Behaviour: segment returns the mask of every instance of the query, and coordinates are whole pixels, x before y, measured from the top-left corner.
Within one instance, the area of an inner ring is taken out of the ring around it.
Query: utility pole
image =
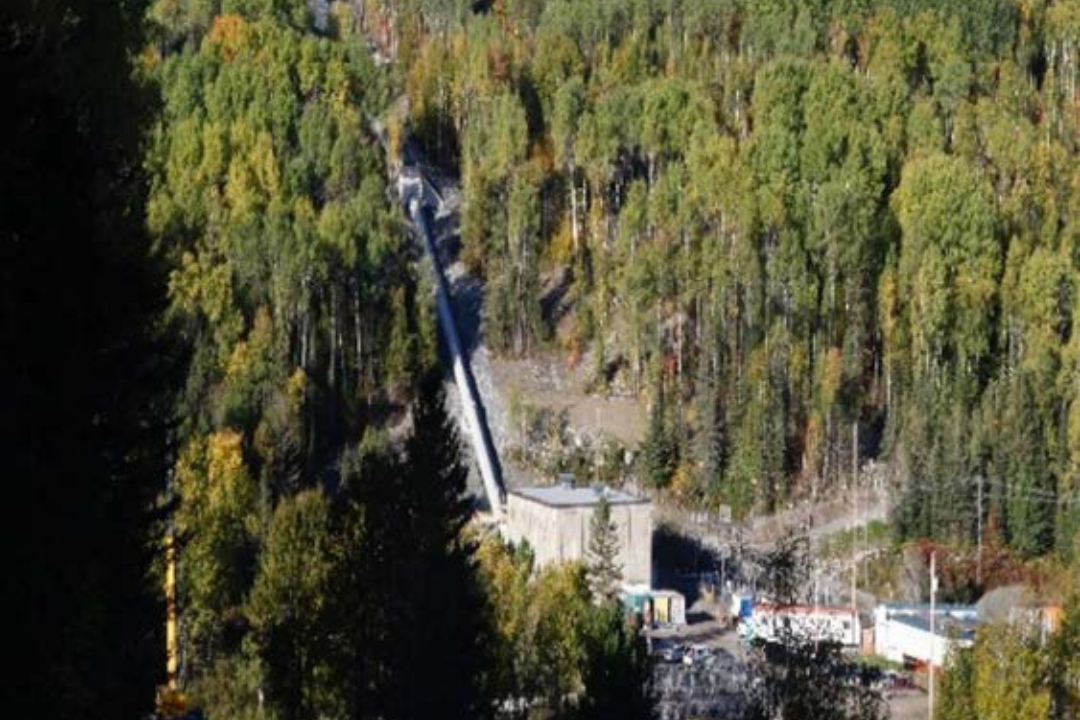
[[[813,593],[813,605],[816,612],[819,601],[819,574],[820,556],[812,555],[813,585],[812,591]],[[812,510],[811,513],[804,520],[804,531],[807,537],[810,538],[810,533]]]
[[[977,477],[977,559],[976,578],[977,584],[981,589],[982,579],[982,567],[983,535],[982,521],[983,513],[982,509],[983,495],[983,479],[980,473]]]
[[[856,540],[858,533],[860,514],[858,499],[858,421],[853,422],[852,498],[854,505],[853,523],[851,537],[852,556],[851,565],[851,604],[852,610],[857,612],[857,553],[858,549]]]
[[[928,665],[928,695],[929,719],[933,720],[934,714],[935,688],[934,664],[936,645],[935,615],[936,603],[936,595],[938,583],[936,572],[936,553],[932,553],[930,567],[930,616],[929,620],[930,634],[930,651]]]

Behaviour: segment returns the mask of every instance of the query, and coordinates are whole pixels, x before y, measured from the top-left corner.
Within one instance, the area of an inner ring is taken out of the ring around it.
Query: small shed
[[[641,584],[625,585],[620,598],[625,609],[641,618],[646,627],[680,627],[686,625],[685,599],[682,594],[672,590],[653,589]]]
[[[659,625],[682,626],[686,624],[685,600],[684,595],[672,590],[656,590],[652,592],[653,612],[653,622]]]

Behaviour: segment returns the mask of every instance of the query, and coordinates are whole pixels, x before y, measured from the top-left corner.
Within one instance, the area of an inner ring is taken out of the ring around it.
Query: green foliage
[[[587,661],[583,677],[585,692],[575,715],[579,720],[598,720],[617,717],[629,720],[647,720],[654,717],[652,668],[644,640],[635,624],[628,623],[620,605],[614,601],[607,601],[589,613],[585,630],[587,653]]]
[[[1054,710],[1059,716],[1068,718],[1070,712],[1074,717],[1080,710],[1080,652],[1080,594],[1074,590],[1066,601],[1060,627],[1049,640],[1047,648],[1050,656],[1050,684]],[[1080,578],[1080,564],[1073,562],[1072,573],[1074,581]]]
[[[184,620],[188,651],[194,664],[209,666],[218,656],[237,651],[235,628],[242,620],[242,608],[254,574],[260,525],[257,488],[244,462],[239,433],[225,431],[191,441],[177,463],[175,485],[180,502],[175,514],[176,530],[182,542],[182,580],[178,601],[186,610]]]
[[[170,320],[193,354],[181,411],[187,435],[232,426],[249,438],[261,429],[264,441],[254,443],[256,465],[282,465],[296,483],[299,469],[324,466],[336,455],[345,436],[360,431],[363,406],[378,400],[387,385],[397,399],[407,397],[416,371],[418,320],[415,281],[408,264],[397,212],[387,200],[382,154],[362,125],[362,118],[379,112],[384,93],[368,54],[344,43],[308,33],[306,2],[236,1],[183,30],[200,34],[197,41],[167,47],[152,72],[162,94],[162,113],[150,140],[146,163],[151,180],[146,212],[149,228],[169,269]],[[177,20],[172,5],[164,0],[151,11],[156,18]],[[303,399],[290,396],[298,370],[306,378]],[[284,438],[293,449],[278,453],[271,437]],[[275,493],[283,488],[277,476],[266,483]]]
[[[346,635],[342,672],[351,714],[366,717],[375,710],[406,718],[446,717],[483,718],[488,712],[483,682],[488,656],[485,644],[485,603],[473,565],[473,544],[462,532],[472,507],[464,494],[466,472],[460,461],[457,437],[446,414],[440,377],[430,376],[421,383],[419,398],[411,407],[413,430],[404,443],[405,458],[398,459],[367,439],[357,453],[347,455],[342,462],[347,505],[342,514],[342,556],[335,584],[338,594],[335,626]]]
[[[515,708],[502,713],[509,717],[533,717],[533,713],[566,718],[595,718],[616,717],[643,718],[652,717],[651,668],[644,641],[637,628],[628,624],[619,605],[612,600],[594,603],[585,569],[575,564],[545,568],[533,575],[530,555],[508,547],[494,538],[482,543],[478,553],[481,574],[492,615],[493,672],[490,689],[493,704],[506,708]],[[519,706],[524,699],[531,703],[531,709]]]
[[[651,407],[647,434],[642,444],[639,459],[642,477],[655,488],[662,488],[668,485],[675,470],[678,461],[676,440],[672,432],[671,423],[661,381]]]
[[[279,504],[270,523],[248,604],[247,614],[252,624],[257,651],[266,673],[267,701],[276,716],[286,719],[333,715],[335,709],[326,686],[331,629],[327,624],[326,612],[332,563],[329,512],[326,502],[319,491],[306,491]]]
[[[974,690],[974,662],[971,651],[964,649],[957,649],[952,652],[946,663],[946,671],[941,679],[940,690],[940,700],[934,709],[934,720],[977,720],[978,716],[975,711]]]
[[[472,509],[465,495],[465,471],[460,462],[457,437],[444,410],[441,379],[433,375],[420,384],[418,398],[411,407],[412,428],[399,453],[373,432],[342,454],[339,464],[340,484],[330,496],[315,488],[279,498],[265,527],[260,521],[256,486],[244,463],[240,434],[222,431],[188,445],[177,469],[177,529],[181,539],[181,605],[191,696],[216,717],[433,717],[483,718],[490,715],[489,605],[473,561],[475,546],[464,530]]]
[[[1007,419],[1010,441],[1006,450],[1005,465],[1010,481],[1005,498],[1005,530],[1009,544],[1023,556],[1030,557],[1041,555],[1053,545],[1055,489],[1048,462],[1040,438],[1045,431],[1034,403],[1033,393],[1027,379],[1021,376],[1014,385],[1014,393],[1018,396],[1010,403],[1014,412]]]
[[[389,202],[383,157],[364,121],[380,112],[385,92],[365,47],[309,32],[308,3],[276,0],[236,1],[204,8],[161,1],[150,11],[165,39],[152,69],[162,96],[161,114],[148,146],[148,224],[170,273],[168,321],[191,352],[186,389],[179,405],[183,448],[175,473],[177,529],[182,542],[179,580],[186,683],[214,717],[484,717],[484,603],[462,531],[470,512],[456,437],[444,412],[438,377],[419,383],[435,359],[432,316],[410,263],[398,210]],[[526,131],[520,109],[509,105],[496,114],[510,164],[522,157]],[[374,441],[387,414],[412,418],[412,432],[398,449]]]
[[[3,28],[10,91],[3,205],[4,372],[14,429],[5,435],[21,582],[12,623],[35,679],[12,682],[43,716],[145,715],[160,643],[147,578],[151,504],[172,453],[186,682],[214,716],[481,717],[529,703],[555,715],[647,715],[646,667],[638,639],[610,605],[592,606],[582,569],[544,570],[536,580],[523,557],[475,574],[465,524],[464,473],[436,391],[415,383],[434,359],[433,322],[385,184],[386,165],[367,123],[382,112],[398,72],[407,77],[415,130],[435,158],[462,165],[464,257],[485,278],[487,335],[498,349],[524,355],[555,333],[576,358],[589,343],[607,384],[640,390],[651,368],[661,377],[638,470],[646,482],[694,502],[728,502],[739,516],[839,481],[850,455],[846,430],[853,423],[897,465],[906,488],[897,519],[903,534],[969,541],[980,525],[1026,557],[1077,551],[1080,433],[1078,307],[1077,2],[894,0],[674,0],[664,3],[587,0],[506,0],[479,14],[467,2],[426,0],[337,4],[331,27],[315,32],[306,0],[159,0],[149,3],[49,3],[5,8]],[[1010,630],[991,629],[971,657],[977,717],[1075,715],[1075,612],[1045,648]],[[383,417],[398,418],[420,389],[403,455],[376,439]],[[778,688],[812,686],[830,656],[791,663]],[[376,69],[361,32],[396,53],[402,68]],[[871,696],[821,693],[814,703],[844,698],[845,712],[876,713]],[[540,312],[550,278],[567,278],[552,314]],[[778,712],[830,717],[834,708],[788,702]],[[159,102],[148,103],[131,78],[149,80]],[[164,277],[149,265],[143,219]],[[477,581],[503,603],[486,606]],[[174,412],[166,389],[183,385]]]
[[[1021,627],[999,626],[982,628],[975,649],[973,686],[971,692],[977,717],[992,720],[1011,718],[1018,720],[1032,720],[1050,716],[1052,701],[1050,690],[1046,683],[1049,657],[1042,649],[1032,633]]]
[[[902,180],[893,197],[904,240],[899,262],[901,287],[912,300],[910,324],[913,330],[912,350],[917,359],[916,378],[930,377],[941,364],[954,359],[964,370],[973,371],[990,348],[991,310],[995,301],[995,283],[1001,271],[1002,261],[1000,247],[995,237],[994,214],[985,189],[975,172],[962,161],[941,154],[914,161],[905,168]]]
[[[486,278],[485,328],[494,348],[519,354],[553,333],[575,359],[588,343],[598,366],[624,359],[600,385],[641,391],[650,370],[663,365],[672,400],[712,388],[716,398],[687,404],[686,432],[664,441],[683,412],[663,418],[654,401],[638,474],[648,485],[668,489],[690,503],[730,502],[740,515],[846,481],[852,422],[858,422],[863,448],[898,462],[906,487],[898,520],[908,535],[968,540],[982,520],[1029,513],[1016,498],[1049,495],[1054,526],[1071,523],[1072,451],[1065,447],[1077,364],[1074,340],[1076,161],[1071,98],[1077,66],[1065,57],[1075,41],[1073,3],[1027,4],[996,0],[957,4],[930,0],[814,1],[679,0],[662,5],[550,1],[499,4],[493,15],[466,18],[455,31],[439,25],[422,39],[424,60],[406,68],[424,93],[416,124],[427,147],[440,146],[424,127],[452,128],[464,141],[458,162],[464,181],[462,224],[466,259]],[[1032,379],[1038,422],[1020,461],[1008,462],[993,440],[1020,410],[1012,386],[1018,371]],[[570,278],[560,302],[570,315],[535,321],[544,276]],[[1036,540],[1015,536],[1026,554],[1072,546],[1037,517]],[[998,488],[977,508],[976,477]]]
[[[766,643],[758,642],[751,654],[750,670],[753,681],[748,696],[747,717],[776,720],[794,720],[798,718],[834,718],[838,720],[881,720],[889,715],[881,693],[873,684],[881,674],[873,667],[850,663],[838,643],[808,641],[788,626],[780,630],[775,642]],[[762,591],[781,606],[799,602],[811,571],[806,537],[786,537],[763,560],[763,574],[759,580]]]
[[[614,601],[619,591],[619,584],[622,578],[621,567],[618,561],[619,542],[616,525],[611,516],[611,506],[606,497],[601,497],[594,510],[590,523],[588,554],[586,569],[589,585],[595,599],[599,601]]]
[[[941,687],[941,698],[935,713],[935,720],[1002,720],[1006,718],[1072,718],[1080,708],[1080,701],[1075,682],[1080,670],[1077,651],[1080,647],[1077,632],[1077,598],[1074,590],[1066,603],[1060,626],[1047,636],[1042,627],[1027,621],[1022,614],[1008,622],[984,626],[978,631],[973,649],[958,652],[950,657]]]

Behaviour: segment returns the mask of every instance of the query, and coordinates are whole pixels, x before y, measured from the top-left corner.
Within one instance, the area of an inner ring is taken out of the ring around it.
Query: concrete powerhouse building
[[[616,524],[619,541],[619,561],[625,583],[652,585],[652,513],[651,502],[605,486],[576,487],[565,482],[553,486],[510,489],[507,494],[506,511],[506,538],[515,544],[526,540],[534,551],[538,566],[575,561],[587,561],[591,521],[595,508],[601,497],[605,497],[610,505],[612,521]]]

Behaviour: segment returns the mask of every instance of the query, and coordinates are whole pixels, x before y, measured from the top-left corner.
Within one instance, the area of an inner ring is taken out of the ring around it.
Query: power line
[[[1080,507],[1080,492],[1061,494],[1045,492],[1035,488],[1021,488],[1003,481],[983,478],[981,482],[987,486],[1003,491],[1007,497],[1013,497],[1020,496],[1032,502],[1065,507]],[[977,476],[972,478],[952,480],[944,485],[936,485],[931,481],[921,481],[908,486],[908,490],[927,494],[938,493],[950,486],[954,487],[966,484],[977,486],[980,482]]]

